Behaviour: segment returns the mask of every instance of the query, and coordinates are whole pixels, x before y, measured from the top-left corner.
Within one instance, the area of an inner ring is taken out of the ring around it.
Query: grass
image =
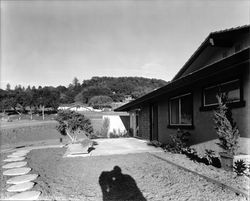
[[[22,121],[18,121],[17,123],[15,122],[9,122],[9,124],[4,124],[6,125],[2,127],[1,132],[1,146],[5,145],[14,146],[21,143],[22,144],[28,143],[30,142],[46,140],[57,139],[59,140],[61,136],[59,132],[56,129],[56,125],[58,124],[54,121],[45,122],[41,122],[37,121],[38,122]]]
[[[30,120],[30,115],[22,115],[20,120],[18,120],[19,115],[13,115],[9,116],[11,121],[1,121],[1,139],[0,145],[12,146],[16,146],[18,144],[23,144],[36,141],[50,140],[54,140],[58,139],[58,141],[62,137],[56,129],[57,122],[54,120],[57,114],[53,114],[49,115],[45,115],[45,121],[43,121],[41,116],[37,115],[33,115],[33,120]],[[103,115],[107,115],[118,114],[113,112],[94,112],[82,112],[86,117],[90,119],[95,133],[100,132],[103,126]],[[66,136],[62,138],[67,138]],[[6,115],[5,118],[6,120]]]

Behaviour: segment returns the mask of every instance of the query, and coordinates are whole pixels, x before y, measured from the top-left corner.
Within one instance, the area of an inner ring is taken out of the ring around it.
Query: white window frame
[[[170,117],[169,122],[169,124],[172,126],[192,126],[193,124],[194,123],[188,124],[173,124],[171,121],[171,114],[172,116],[171,112],[172,108],[171,101],[177,99],[178,99],[179,107],[179,122],[181,122],[181,97],[190,96],[193,94],[191,93],[187,93],[185,94],[171,98],[169,102],[169,108],[170,106],[169,111],[170,114],[169,119]],[[193,114],[192,116],[192,123],[193,121]]]
[[[218,105],[218,103],[206,104],[205,101],[205,91],[208,89],[219,87],[221,86],[235,82],[239,82],[240,85],[240,79],[233,79],[235,80],[231,80],[227,82],[225,82],[215,85],[210,86],[203,89],[203,106],[205,107],[210,106],[214,106]],[[230,103],[238,102],[242,101],[240,100],[241,98],[241,96],[239,100],[231,101]],[[240,93],[240,97],[241,95],[241,90],[239,87]]]

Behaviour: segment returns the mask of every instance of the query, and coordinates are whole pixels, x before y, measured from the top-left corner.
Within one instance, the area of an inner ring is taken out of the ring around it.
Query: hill
[[[167,84],[167,82],[163,80],[157,79],[152,79],[140,77],[93,77],[88,80],[83,80],[81,86],[75,82],[73,88],[75,88],[78,93],[74,96],[76,101],[87,103],[91,97],[96,96],[107,96],[111,97],[114,102],[119,102],[123,101],[127,98],[131,98],[134,99],[142,96],[154,90]]]
[[[167,84],[167,82],[163,80],[138,77],[93,77],[88,80],[83,80],[81,84],[78,79],[74,78],[72,82],[68,87],[62,86],[55,87],[49,86],[41,87],[40,85],[38,88],[29,86],[26,88],[19,85],[12,90],[8,86],[6,90],[0,90],[0,110],[4,111],[7,110],[13,110],[17,113],[23,112],[27,112],[27,109],[36,111],[42,108],[52,108],[57,109],[58,105],[68,103],[80,102],[80,103],[104,107],[107,106],[111,106],[111,103],[119,103],[138,98],[154,90]]]

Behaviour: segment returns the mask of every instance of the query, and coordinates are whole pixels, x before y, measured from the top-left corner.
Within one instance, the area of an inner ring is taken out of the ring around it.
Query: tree
[[[59,105],[59,99],[60,97],[59,92],[57,92],[54,88],[50,87],[46,87],[38,89],[38,95],[37,100],[38,106],[39,104],[42,108],[42,109],[43,121],[44,119],[44,112],[46,107],[51,107],[56,110]]]
[[[73,86],[76,87],[80,86],[80,85],[79,81],[77,77],[74,77],[73,81],[72,82]]]
[[[111,107],[111,103],[113,102],[112,98],[108,96],[95,96],[91,98],[88,103],[89,105],[95,108],[99,108],[98,109],[106,107]]]
[[[68,110],[64,111],[59,111],[56,119],[59,123],[58,127],[57,125],[57,129],[62,135],[66,135],[71,139],[72,143],[76,142],[79,134],[83,134],[87,136],[89,136],[92,132],[93,134],[93,128],[89,119],[87,118],[82,114],[73,111],[69,111]]]
[[[218,109],[214,112],[214,119],[215,127],[220,143],[218,143],[219,146],[224,149],[227,153],[231,155],[235,155],[237,150],[239,146],[239,140],[240,134],[239,136],[239,131],[232,117],[232,113],[230,109],[226,106],[227,100],[227,95],[223,94],[221,94],[217,96],[219,103]]]
[[[80,93],[79,93],[74,97],[74,101],[80,103],[86,103],[87,101],[87,99],[81,91]]]
[[[11,89],[11,85],[8,83],[7,82],[6,89],[8,91],[12,90]]]
[[[97,86],[91,86],[84,89],[84,90],[80,92],[81,94],[82,95],[78,94],[75,98],[76,100],[80,100],[83,103],[88,103],[90,99],[91,98],[95,96],[101,96],[99,95],[106,96],[112,96],[113,92],[112,94],[112,91],[108,88]]]

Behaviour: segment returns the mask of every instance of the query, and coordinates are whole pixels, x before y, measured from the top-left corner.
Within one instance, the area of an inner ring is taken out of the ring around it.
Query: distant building
[[[59,106],[58,109],[59,110],[64,110],[77,111],[81,112],[82,111],[91,111],[95,110],[91,107],[89,107],[83,104],[79,103],[73,103],[71,104],[64,104]]]

